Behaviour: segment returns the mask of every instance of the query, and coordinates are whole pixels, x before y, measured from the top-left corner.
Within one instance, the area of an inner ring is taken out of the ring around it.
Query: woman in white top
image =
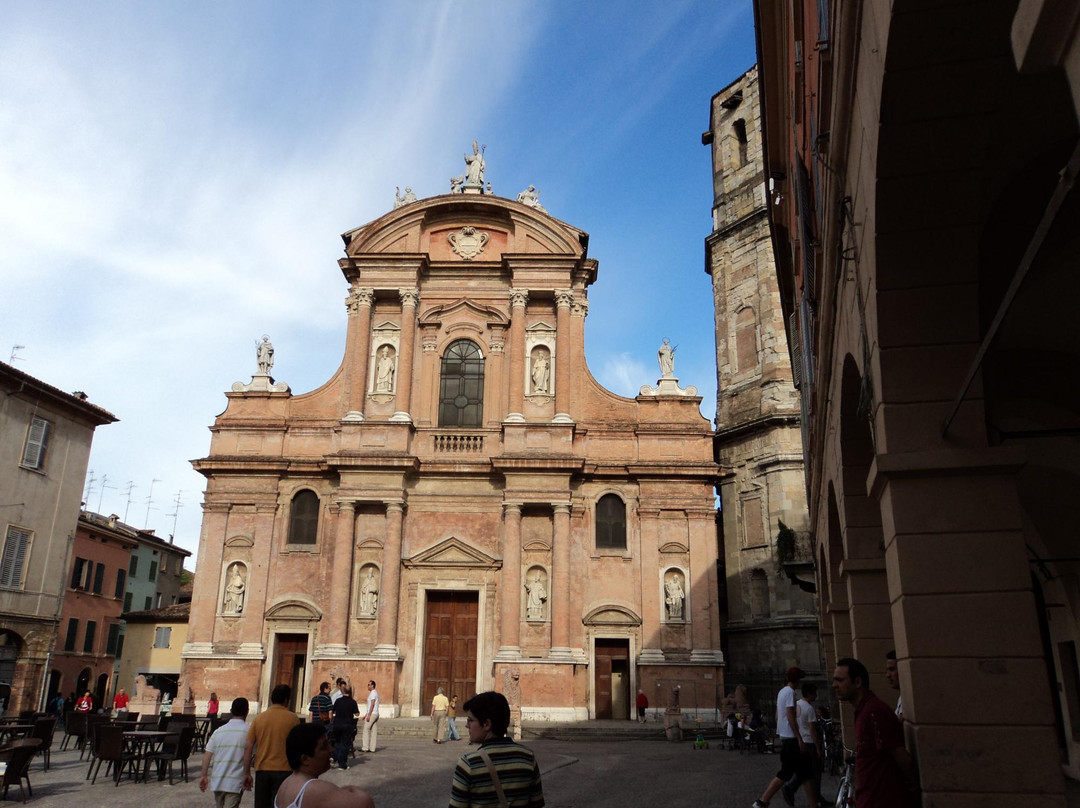
[[[374,802],[371,796],[357,786],[351,785],[340,787],[325,781],[321,781],[317,778],[330,768],[331,750],[324,725],[307,723],[293,727],[286,739],[286,756],[293,772],[280,786],[274,800],[275,808],[302,808],[305,800],[310,800],[309,805],[321,808],[374,808]]]

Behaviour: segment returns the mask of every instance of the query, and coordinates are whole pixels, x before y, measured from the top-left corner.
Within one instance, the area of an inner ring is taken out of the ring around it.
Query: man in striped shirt
[[[463,754],[457,765],[453,780],[450,808],[480,808],[504,805],[510,808],[542,808],[544,801],[540,776],[533,751],[505,737],[510,720],[510,707],[505,697],[500,693],[489,691],[475,696],[464,703],[469,740],[480,745],[478,749]]]
[[[244,770],[243,758],[248,734],[247,716],[249,712],[248,699],[240,697],[232,702],[230,712],[232,717],[230,721],[216,730],[206,743],[199,786],[203,792],[209,785],[214,794],[216,808],[238,808],[241,799]],[[212,773],[208,775],[212,764]]]

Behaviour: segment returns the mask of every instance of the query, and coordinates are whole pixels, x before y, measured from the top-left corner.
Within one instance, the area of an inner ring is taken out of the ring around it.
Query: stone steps
[[[523,722],[522,739],[526,741],[534,739],[577,741],[666,740],[665,730],[661,722],[651,721],[644,724],[633,721],[598,720],[578,722]],[[432,721],[427,718],[384,718],[379,721],[379,737],[431,738],[433,730]],[[709,742],[720,740],[722,732],[717,726],[703,724],[700,728]],[[683,740],[692,741],[699,730],[698,725],[683,723]],[[468,738],[464,719],[460,717],[456,720],[458,729],[463,738]]]

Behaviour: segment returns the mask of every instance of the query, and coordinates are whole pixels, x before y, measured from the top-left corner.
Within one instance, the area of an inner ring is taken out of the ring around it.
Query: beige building
[[[141,694],[136,692],[137,677],[145,676],[148,685],[160,691],[163,697],[170,699],[175,696],[182,663],[181,652],[187,641],[190,603],[183,603],[150,610],[125,613],[126,631],[122,654],[118,661],[117,691],[121,687],[133,698],[132,710],[144,710],[147,706],[140,701]]]
[[[68,578],[69,554],[80,511],[81,495],[95,427],[117,421],[113,415],[87,401],[85,394],[67,394],[9,365],[0,362],[0,525],[3,529],[0,562],[0,685],[11,686],[7,710],[36,709],[42,700],[50,651],[56,643],[56,634]]]
[[[1080,9],[1075,2],[993,1],[974,3],[756,1],[765,158],[779,284],[797,362],[808,435],[808,495],[827,661],[853,655],[866,662],[877,694],[893,699],[882,674],[886,651],[896,647],[908,747],[916,759],[923,806],[1065,806],[1063,774],[1080,776],[1080,568],[1074,520],[1067,509],[1080,480],[1080,417],[1075,378],[1080,365],[1074,304],[1080,295],[1080,192]]]
[[[726,595],[724,647],[728,685],[746,684],[754,704],[766,708],[784,682],[786,668],[798,664],[814,679],[823,679],[806,500],[799,397],[794,385],[772,248],[763,171],[757,69],[752,69],[711,98],[710,127],[702,141],[711,147],[714,182],[713,232],[706,241],[706,271],[712,276],[716,329],[717,383],[716,458],[721,467],[720,492]],[[778,542],[782,524],[789,529],[789,543]]]
[[[660,347],[661,380],[631,400],[602,389],[587,369],[583,349],[588,287],[597,280],[598,263],[587,255],[588,235],[532,205],[483,194],[467,181],[463,192],[404,204],[379,219],[345,234],[346,256],[338,263],[349,285],[346,353],[338,372],[316,391],[296,396],[269,376],[273,348],[263,345],[251,384],[234,384],[226,411],[215,420],[210,455],[194,464],[209,479],[184,672],[198,704],[213,689],[263,701],[274,683],[290,682],[302,708],[319,680],[339,675],[377,680],[387,714],[426,715],[437,686],[462,696],[497,687],[535,719],[629,718],[638,686],[662,707],[679,684],[683,707],[713,710],[722,679],[711,430],[694,389],[678,386],[670,346]]]

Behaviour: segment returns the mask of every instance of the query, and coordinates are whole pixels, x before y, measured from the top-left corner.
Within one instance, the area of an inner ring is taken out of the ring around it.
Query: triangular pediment
[[[490,556],[478,549],[455,537],[450,537],[402,562],[406,568],[421,567],[501,569],[501,561]]]
[[[533,334],[536,333],[555,333],[557,329],[554,325],[544,321],[540,321],[529,326],[525,329],[527,333]]]

